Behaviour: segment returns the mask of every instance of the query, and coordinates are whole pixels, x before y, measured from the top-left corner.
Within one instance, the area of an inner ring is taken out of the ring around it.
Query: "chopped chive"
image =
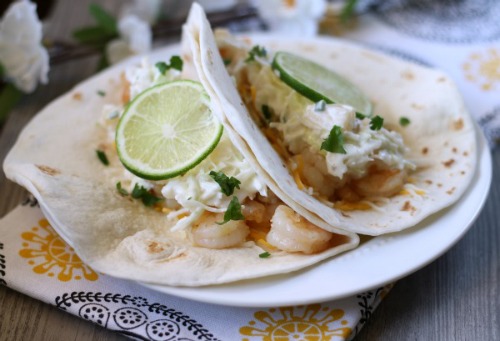
[[[106,92],[102,90],[98,90],[97,93],[99,96],[104,97],[106,94]]]

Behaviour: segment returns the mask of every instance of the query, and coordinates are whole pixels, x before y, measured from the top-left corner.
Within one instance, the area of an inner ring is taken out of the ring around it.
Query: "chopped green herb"
[[[273,110],[267,105],[262,105],[261,109],[265,119],[268,121],[270,121],[273,115]]]
[[[219,222],[216,224],[222,225],[226,223],[231,220],[244,220],[245,218],[241,211],[241,205],[237,197],[235,196],[234,196],[229,204],[227,209],[224,215],[224,221],[219,223]]]
[[[96,152],[97,156],[102,163],[106,166],[110,165],[109,164],[109,161],[104,151],[100,150],[96,150]]]
[[[404,127],[408,126],[411,122],[407,117],[400,117],[399,124]]]
[[[260,254],[259,253],[259,258],[267,258],[271,256],[272,255],[268,252],[264,252]]]
[[[240,189],[240,186],[238,186],[242,183],[237,179],[233,177],[229,177],[222,172],[218,172],[212,171],[209,174],[219,185],[221,189],[222,193],[223,193],[227,196],[231,196],[234,192],[235,187],[236,188]]]
[[[253,61],[255,61],[255,57],[257,56],[259,57],[263,57],[263,58],[267,56],[267,51],[265,48],[258,45],[256,45],[249,51],[248,56],[245,60],[246,63]]]
[[[359,112],[356,112],[356,118],[362,120],[366,118],[367,116]]]
[[[344,147],[344,139],[341,126],[334,125],[329,134],[329,135],[323,142],[320,149],[323,150],[334,153],[346,154]]]
[[[170,67],[179,71],[182,71],[183,66],[183,62],[182,60],[179,56],[175,55],[170,58]]]
[[[326,102],[323,100],[319,100],[321,101],[318,101],[315,105],[314,111],[319,112],[321,112],[325,110],[326,106]]]
[[[225,66],[229,65],[232,61],[231,59],[223,59],[223,62]]]
[[[141,186],[136,183],[133,189],[131,194],[132,198],[137,199],[141,199],[144,205],[149,207],[154,206],[154,205],[163,200],[160,198],[155,196],[155,195],[145,188]]]
[[[98,90],[97,93],[99,96],[104,97],[106,94],[106,92],[102,90]]]
[[[168,65],[166,62],[156,62],[155,66],[163,76],[170,69],[175,69],[179,71],[181,71],[183,66],[183,62],[181,58],[178,56],[172,56]]]
[[[163,76],[169,68],[168,64],[164,62],[157,62],[155,65],[155,66],[159,71]]]
[[[117,182],[116,184],[116,188],[120,195],[121,194],[123,196],[128,196],[129,193],[122,187],[121,182]]]
[[[384,120],[383,118],[377,115],[378,116],[373,117],[370,122],[370,128],[373,130],[379,130],[382,128]]]

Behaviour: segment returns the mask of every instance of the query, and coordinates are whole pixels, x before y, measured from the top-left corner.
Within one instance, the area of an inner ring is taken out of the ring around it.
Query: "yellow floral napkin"
[[[79,317],[134,338],[148,340],[288,340],[343,340],[353,338],[391,287],[384,287],[341,300],[301,306],[262,308],[238,308],[196,302],[153,291],[134,282],[110,277],[95,271],[81,261],[77,254],[56,233],[44,217],[35,200],[30,199],[0,220],[0,283]]]

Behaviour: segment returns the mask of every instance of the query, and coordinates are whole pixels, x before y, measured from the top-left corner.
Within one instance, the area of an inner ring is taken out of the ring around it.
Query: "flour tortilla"
[[[259,35],[248,37],[254,45],[264,46],[274,51],[283,50],[306,57],[335,71],[360,88],[371,100],[374,106],[374,113],[384,118],[384,126],[400,132],[411,152],[406,157],[416,162],[420,169],[411,174],[412,184],[408,194],[392,196],[371,210],[341,211],[330,207],[298,188],[292,176],[280,157],[253,121],[240,98],[233,81],[227,73],[208,22],[199,8],[194,7],[190,18],[200,26],[201,34],[198,38],[201,55],[198,59],[204,86],[221,95],[220,99],[223,104],[226,124],[234,128],[249,147],[268,174],[280,187],[284,193],[306,209],[320,217],[334,227],[369,235],[378,235],[402,230],[414,226],[428,216],[456,202],[470,184],[476,167],[477,153],[475,130],[472,120],[454,83],[441,71],[420,66],[384,55],[344,41],[332,38],[314,38],[300,39],[288,37]],[[398,123],[401,116],[408,117],[412,123],[403,129]]]
[[[81,84],[46,107],[25,128],[4,162],[4,169],[7,177],[28,189],[38,200],[42,209],[54,228],[87,264],[97,271],[118,277],[162,285],[195,286],[224,283],[252,278],[285,273],[303,268],[357,246],[359,240],[357,235],[338,230],[332,240],[332,248],[315,255],[294,254],[279,252],[266,259],[259,258],[259,254],[265,251],[250,241],[240,247],[218,250],[194,247],[183,231],[171,232],[164,215],[142,205],[139,201],[120,196],[110,174],[115,174],[123,168],[115,155],[109,155],[110,167],[104,167],[96,157],[95,151],[104,139],[103,132],[97,125],[104,104],[115,101],[120,102],[120,76],[127,66],[139,63],[139,57],[112,67]],[[285,195],[256,161],[255,157],[230,126],[225,126],[225,131],[256,171],[263,175],[269,186],[285,203],[315,224],[325,229],[329,228],[326,223]],[[148,57],[154,62],[168,60],[172,55],[179,54],[179,47],[175,46],[157,51]],[[215,113],[223,109],[217,93],[210,92]],[[197,48],[188,40],[183,40],[184,54],[188,60],[192,53],[191,48]],[[187,25],[186,30],[197,36],[196,27]],[[98,96],[97,91],[105,91],[106,97]],[[193,78],[197,77],[195,69],[189,74]]]

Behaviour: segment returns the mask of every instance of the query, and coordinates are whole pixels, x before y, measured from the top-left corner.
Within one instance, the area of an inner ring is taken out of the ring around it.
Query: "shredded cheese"
[[[368,210],[372,208],[368,203],[364,202],[353,202],[337,201],[339,202],[335,202],[334,207],[337,209],[345,211],[364,210]]]

